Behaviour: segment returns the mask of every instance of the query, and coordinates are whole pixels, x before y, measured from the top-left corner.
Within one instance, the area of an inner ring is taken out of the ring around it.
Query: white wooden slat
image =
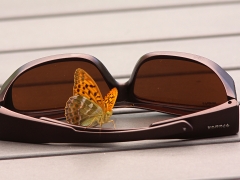
[[[105,65],[112,75],[117,76],[126,75],[130,75],[138,59],[143,55],[149,52],[156,51],[175,51],[186,52],[199,55],[210,59],[214,61],[223,67],[240,67],[240,53],[239,49],[240,45],[240,36],[235,37],[210,38],[206,39],[185,40],[177,41],[172,41],[149,43],[109,46],[79,48],[61,49],[45,51],[22,52],[6,54],[0,54],[0,84],[2,84],[17,68],[30,61],[36,59],[48,56],[57,54],[70,53],[84,53],[92,55],[98,58]]]
[[[240,33],[240,24],[237,17],[240,17],[240,4],[236,4],[232,5],[225,5],[172,9],[168,9],[145,11],[104,14],[80,16],[51,18],[34,20],[0,22],[0,37],[1,41],[0,46],[0,52],[8,50],[40,48],[64,46],[83,45],[89,45],[99,43],[106,43],[130,41],[151,40],[171,38],[179,38],[186,37],[235,33]]]
[[[114,10],[123,10],[129,9],[159,7],[159,8],[163,7],[167,8],[168,7],[174,7],[190,5],[212,4],[237,2],[238,1],[218,0],[182,0],[181,3],[177,0],[160,0],[162,1],[154,0],[134,0],[126,2],[127,1],[115,0],[114,2],[110,0],[100,0],[102,1],[95,0],[87,1],[73,0],[67,1],[69,0],[33,0],[35,1],[27,0],[16,1],[12,0],[1,0],[0,5],[0,19],[27,16],[39,16],[43,15],[44,16],[50,14],[50,15],[59,14],[65,14],[78,12],[79,13],[90,12],[94,12]]]
[[[103,152],[99,153],[64,156],[37,158],[1,161],[0,164],[1,179],[15,180],[42,179],[48,180],[53,179],[63,180],[71,178],[71,180],[86,179],[119,179],[123,180],[136,179],[180,179],[234,179],[240,176],[239,166],[240,166],[240,143],[227,143],[225,144],[216,144],[196,146],[179,147],[169,148],[159,148],[112,152]],[[122,145],[116,144],[109,147],[121,146]],[[157,142],[153,142],[153,144],[158,144]]]

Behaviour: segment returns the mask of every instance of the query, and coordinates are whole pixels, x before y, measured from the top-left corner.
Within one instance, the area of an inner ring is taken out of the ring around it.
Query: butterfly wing
[[[102,109],[104,108],[103,99],[101,92],[97,84],[96,83],[89,74],[82,69],[81,68],[77,68],[74,75],[74,80],[73,95],[79,95],[83,96],[97,104],[102,107]]]
[[[117,88],[114,88],[105,96],[104,101],[105,109],[103,110],[108,111],[112,111],[112,107],[113,108],[116,101],[118,95],[118,91]]]
[[[102,108],[95,103],[91,101],[85,97],[80,95],[76,95],[69,98],[69,99],[66,103],[65,109],[65,113],[66,121],[71,124],[77,125],[86,126],[92,127],[98,125],[101,120],[103,115],[103,111]]]
[[[106,95],[104,99],[103,98],[99,88],[96,83],[87,72],[80,68],[75,71],[74,77],[74,81],[73,94],[75,96],[70,97],[66,104],[65,110],[65,114],[67,122],[72,124],[91,127],[98,125],[102,126],[103,123],[114,122],[109,119],[112,113],[112,108],[113,108],[117,98],[118,92],[116,88],[114,88]]]

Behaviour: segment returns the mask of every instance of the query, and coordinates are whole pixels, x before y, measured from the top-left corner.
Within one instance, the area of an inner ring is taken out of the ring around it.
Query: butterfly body
[[[101,93],[96,83],[89,74],[87,74],[83,69],[78,68],[75,72],[74,79],[73,96],[69,98],[66,104],[65,110],[65,114],[66,120],[69,123],[82,126],[93,127],[99,125],[101,128],[103,124],[111,122],[115,125],[113,120],[109,120],[112,114],[112,109],[115,103],[117,96],[118,92],[116,88],[114,88],[106,95],[104,100]]]

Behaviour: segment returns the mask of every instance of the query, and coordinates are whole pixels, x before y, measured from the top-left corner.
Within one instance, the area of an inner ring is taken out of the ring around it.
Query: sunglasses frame
[[[47,143],[51,142],[62,143],[69,142],[69,143],[92,142],[115,142],[154,139],[174,138],[179,139],[199,138],[231,135],[236,134],[239,130],[239,103],[238,103],[233,79],[219,66],[215,63],[203,57],[187,53],[171,52],[154,52],[143,55],[137,63],[129,80],[123,84],[119,84],[112,76],[101,62],[96,58],[92,56],[84,54],[68,54],[58,55],[42,58],[28,63],[17,69],[3,85],[1,89],[0,98],[0,140],[36,143]],[[116,87],[119,92],[118,98],[116,103],[116,107],[134,107],[165,112],[182,116],[153,123],[148,127],[133,129],[112,129],[88,128],[65,123],[54,119],[42,117],[43,118],[36,118],[21,114],[16,112],[12,104],[11,93],[12,84],[19,76],[28,71],[39,66],[56,62],[61,62],[69,59],[80,60],[93,64],[99,70],[110,89]],[[208,67],[216,73],[222,82],[226,91],[228,101],[212,108],[189,114],[184,107],[174,110],[170,107],[166,106],[159,106],[149,103],[141,103],[133,94],[134,83],[138,69],[147,61],[152,60],[157,58],[172,59],[189,61],[202,64]]]

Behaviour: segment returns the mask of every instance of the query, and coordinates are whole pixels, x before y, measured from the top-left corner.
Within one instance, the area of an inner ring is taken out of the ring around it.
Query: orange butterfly
[[[112,108],[113,108],[117,98],[118,92],[117,88],[113,88],[105,97],[104,100],[99,88],[96,83],[89,74],[79,67],[75,72],[74,79],[73,96],[69,98],[66,104],[65,109],[65,116],[67,122],[72,124],[90,127],[98,126],[99,124],[101,128],[103,124],[111,122],[113,123],[115,129],[115,124],[113,120],[109,120],[112,114]]]

